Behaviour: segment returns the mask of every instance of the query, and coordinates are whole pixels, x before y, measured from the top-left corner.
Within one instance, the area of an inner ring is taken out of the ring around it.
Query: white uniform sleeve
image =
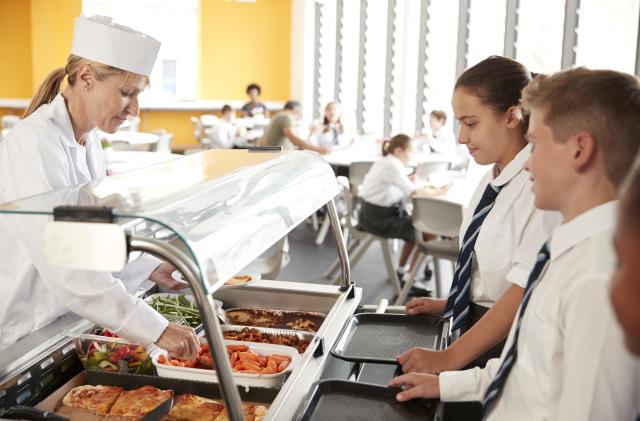
[[[583,287],[577,288],[568,295],[572,298],[563,304],[561,326],[564,336],[562,385],[554,420],[578,419],[587,421],[608,420],[633,420],[635,406],[640,392],[638,388],[638,364],[625,348],[622,334],[619,329],[610,305],[606,283],[603,279],[593,279],[589,288],[584,288],[585,283],[580,283]]]
[[[392,168],[391,165],[388,170],[389,171],[388,176],[391,183],[401,190],[405,197],[412,193],[412,192],[418,188],[418,186],[412,182],[409,178],[403,171],[400,167],[396,167],[395,164]]]
[[[534,197],[532,191],[532,181],[526,180],[522,190],[522,194],[513,204],[514,207],[515,231],[521,233],[518,244],[514,252],[512,262],[512,267],[506,276],[506,280],[523,288],[526,287],[527,280],[535,262],[537,254],[542,246],[550,237],[554,228],[560,223],[561,217],[559,213],[543,211],[536,209],[534,203]]]
[[[442,372],[439,376],[440,399],[444,402],[475,401],[482,401],[486,391],[499,368],[501,363],[501,359],[495,358],[488,361],[484,368],[475,367],[467,370],[459,371]]]
[[[143,253],[139,255],[136,259],[129,261],[122,271],[111,274],[115,277],[119,279],[123,282],[128,293],[133,294],[148,280],[151,274],[162,262],[161,260],[151,255]]]
[[[118,333],[127,339],[145,344],[153,343],[158,339],[168,324],[167,320],[142,301],[128,294],[122,283],[107,272],[54,269],[47,264],[43,252],[43,229],[49,217],[24,216],[17,219],[16,233],[29,251],[40,277],[52,294],[71,311],[84,318]],[[68,179],[69,165],[64,151],[56,141],[42,141],[26,138],[24,146],[32,153],[21,152],[22,161],[13,165],[15,180],[22,180],[16,187],[16,197],[25,197],[70,186],[72,182]],[[37,141],[36,147],[27,143]]]

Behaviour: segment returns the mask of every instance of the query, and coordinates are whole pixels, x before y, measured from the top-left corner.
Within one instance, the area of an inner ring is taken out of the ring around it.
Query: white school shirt
[[[217,149],[229,149],[233,147],[235,142],[236,137],[237,129],[232,123],[227,121],[222,120],[217,122],[211,130],[211,137],[212,145]]]
[[[493,207],[483,222],[474,247],[470,292],[471,302],[490,308],[513,283],[524,288],[527,282],[528,275],[532,268],[539,250],[561,220],[561,215],[557,212],[540,211],[535,208],[531,182],[528,172],[522,167],[530,156],[531,148],[527,144],[495,179],[493,168],[483,177],[473,195],[462,222],[459,239],[461,248],[464,235],[473,217],[474,212],[488,183],[502,187]]]
[[[574,420],[589,421],[633,419],[635,405],[640,397],[640,362],[629,353],[624,345],[623,334],[616,321],[609,299],[609,283],[616,260],[612,244],[612,239],[617,213],[617,203],[612,201],[592,209],[557,228],[550,240],[550,262],[534,290],[522,319],[517,347],[517,358],[499,396],[488,416],[487,420]],[[441,373],[439,380],[442,401],[481,401],[513,340],[515,320],[500,358],[491,359],[483,370],[477,367],[467,370]]]
[[[358,196],[367,202],[371,204],[383,207],[389,207],[401,201],[418,187],[408,178],[406,168],[400,159],[393,155],[389,154],[375,162],[369,171],[365,176],[362,186],[358,189]]]
[[[457,153],[457,143],[455,135],[453,131],[445,127],[441,127],[440,129],[432,134],[432,139],[430,145],[434,152],[445,154],[454,155]]]
[[[48,218],[42,217],[0,215],[0,255],[2,259],[0,266],[0,349],[7,347],[22,337],[44,326],[69,311],[118,333],[125,338],[146,344],[155,342],[167,326],[168,321],[143,301],[129,294],[140,286],[161,261],[146,254],[128,264],[123,271],[113,276],[107,272],[54,269],[47,264],[43,254],[42,237],[43,227]],[[99,137],[94,131],[88,133],[84,147],[76,142],[64,98],[59,93],[50,104],[44,105],[14,127],[7,138],[0,145],[0,204],[35,195],[84,183],[104,177],[106,173]]]

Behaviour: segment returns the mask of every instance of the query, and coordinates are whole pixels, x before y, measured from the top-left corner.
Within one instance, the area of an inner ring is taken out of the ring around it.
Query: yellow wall
[[[257,82],[263,87],[262,99],[281,101],[289,99],[290,63],[291,0],[260,0],[254,3],[231,2],[223,0],[200,0],[200,52],[199,99],[246,99],[245,88],[248,83]],[[0,98],[30,98],[44,78],[54,68],[63,66],[70,51],[72,39],[74,18],[81,14],[82,0],[0,0],[0,49],[3,53],[3,64],[0,68]],[[148,131],[158,128],[163,128],[174,134],[174,145],[196,145],[190,116],[203,114],[189,111],[143,111],[141,115],[141,130]],[[0,114],[12,113],[21,114],[22,110],[1,109]]]
[[[82,6],[81,0],[31,0],[31,42],[32,64],[32,84],[34,92],[49,72],[58,67],[63,67],[70,52],[73,34],[74,18],[81,14]],[[14,3],[22,2],[20,0]]]
[[[7,98],[25,98],[31,96],[32,88],[31,47],[30,16],[30,1],[0,0],[0,50],[2,57],[0,68],[0,97]]]
[[[200,53],[201,66],[200,83],[200,97],[206,99],[244,99],[246,86],[253,81],[262,85],[262,100],[289,100],[290,52],[291,12],[291,0],[260,0],[253,3],[230,2],[223,0],[200,0],[200,30],[201,34]]]

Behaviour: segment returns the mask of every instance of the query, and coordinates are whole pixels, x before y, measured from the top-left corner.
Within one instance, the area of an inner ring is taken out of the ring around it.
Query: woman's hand
[[[405,309],[407,314],[412,315],[426,314],[427,315],[440,315],[443,313],[446,306],[446,299],[437,299],[426,297],[418,297],[420,298],[415,298],[406,304]]]
[[[403,373],[413,373],[411,372],[430,374],[438,374],[443,371],[447,371],[453,369],[450,359],[450,355],[446,350],[442,351],[438,351],[422,348],[414,348],[397,357],[398,362],[402,367]]]
[[[172,355],[181,359],[193,359],[198,355],[199,347],[199,342],[194,329],[171,322],[169,324],[160,337],[155,343],[157,346],[166,350]]]
[[[438,376],[430,374],[412,373],[400,376],[393,379],[387,384],[390,387],[402,388],[402,391],[396,395],[396,399],[401,402],[417,398],[440,399],[439,382]]]
[[[149,278],[152,281],[158,284],[166,287],[172,290],[178,290],[188,288],[189,284],[183,280],[177,280],[172,277],[173,272],[177,270],[172,264],[166,263],[162,263],[152,272]]]

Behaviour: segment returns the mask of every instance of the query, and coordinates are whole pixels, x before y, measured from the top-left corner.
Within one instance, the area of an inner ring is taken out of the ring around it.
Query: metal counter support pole
[[[348,255],[345,244],[334,200],[332,198],[327,204],[328,213],[330,219],[332,232],[337,246],[341,268],[342,279],[340,289],[341,291],[345,291],[351,286],[350,273],[350,267]]]
[[[231,421],[244,421],[241,399],[238,390],[235,384],[224,344],[222,331],[215,312],[215,304],[211,295],[207,294],[199,281],[198,270],[194,262],[179,249],[167,243],[152,239],[133,236],[130,241],[130,250],[147,252],[171,263],[180,271],[193,290],[210,348],[212,352],[217,374],[220,384],[222,397],[225,401]]]

